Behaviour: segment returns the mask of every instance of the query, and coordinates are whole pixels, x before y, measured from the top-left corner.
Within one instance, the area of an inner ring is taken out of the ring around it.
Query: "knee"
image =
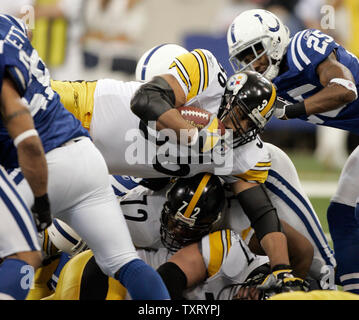
[[[8,258],[17,259],[21,260],[30,265],[36,270],[41,266],[42,262],[42,255],[40,251],[30,251],[26,252],[19,252],[5,258]]]

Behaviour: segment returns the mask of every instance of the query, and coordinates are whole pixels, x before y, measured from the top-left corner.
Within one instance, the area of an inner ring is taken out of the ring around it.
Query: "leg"
[[[54,210],[54,216],[62,220],[75,230],[93,252],[97,263],[105,274],[111,277],[117,277],[129,292],[132,298],[144,300],[153,299],[169,299],[169,294],[162,280],[156,271],[140,260],[133,245],[128,228],[117,199],[110,184],[108,170],[101,154],[93,145],[88,138],[64,148],[58,148],[47,155],[49,166],[49,193],[50,201]],[[64,186],[58,187],[59,181],[64,181]]]
[[[359,215],[358,193],[359,187],[359,148],[357,147],[349,157],[342,171],[339,181],[337,190],[332,200],[327,212],[327,216],[329,227],[334,246],[335,255],[338,265],[336,275],[337,283],[343,285],[343,290],[355,293],[359,293],[359,223],[358,219]]]
[[[21,300],[25,299],[31,286],[35,270],[41,265],[41,255],[35,227],[31,214],[17,191],[15,186],[2,168],[0,168],[0,257],[6,257],[0,266],[0,299],[12,299]]]

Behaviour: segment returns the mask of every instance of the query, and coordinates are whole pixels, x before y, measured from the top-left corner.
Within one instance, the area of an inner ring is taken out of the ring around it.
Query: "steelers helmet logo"
[[[234,95],[238,93],[238,92],[244,85],[247,81],[248,77],[245,73],[239,73],[232,75],[227,83],[227,89],[233,92]]]

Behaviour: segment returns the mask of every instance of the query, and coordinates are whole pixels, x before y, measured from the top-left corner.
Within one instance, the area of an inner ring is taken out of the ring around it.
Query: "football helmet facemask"
[[[225,91],[218,114],[218,117],[225,125],[229,118],[233,126],[233,141],[226,142],[235,148],[256,139],[258,133],[262,132],[264,128],[273,115],[276,104],[277,97],[276,90],[273,84],[262,75],[254,71],[244,71],[232,75],[227,82]],[[246,121],[246,127],[242,126],[245,119]]]
[[[234,19],[227,32],[227,41],[230,58],[229,59],[234,71],[241,71],[250,68],[254,71],[253,63],[258,60],[264,55],[267,55],[269,64],[266,70],[262,73],[267,79],[272,80],[278,75],[280,63],[287,50],[290,39],[290,34],[289,30],[281,21],[277,16],[266,10],[260,9],[251,9],[243,12]],[[250,61],[244,58],[249,55],[254,58]]]
[[[163,207],[160,220],[161,224],[160,230],[161,240],[164,246],[171,251],[176,251],[187,245],[198,241],[205,235],[211,231],[215,223],[219,221],[225,204],[225,196],[223,187],[221,181],[217,176],[207,173],[201,173],[189,178],[179,178],[167,192],[166,196],[167,200]]]

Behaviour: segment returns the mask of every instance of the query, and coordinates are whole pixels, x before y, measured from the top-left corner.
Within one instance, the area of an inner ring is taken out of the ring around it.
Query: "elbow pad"
[[[155,121],[165,112],[175,107],[175,95],[173,90],[165,79],[161,77],[157,76],[150,81],[142,85],[135,93],[131,100],[131,108],[132,112],[138,116],[147,125],[149,121]]]
[[[283,232],[281,224],[277,214],[276,209],[273,205],[267,193],[263,184],[259,184],[261,185],[245,190],[236,195],[236,196],[243,209],[245,213],[249,219],[259,241],[267,234],[273,232]]]

